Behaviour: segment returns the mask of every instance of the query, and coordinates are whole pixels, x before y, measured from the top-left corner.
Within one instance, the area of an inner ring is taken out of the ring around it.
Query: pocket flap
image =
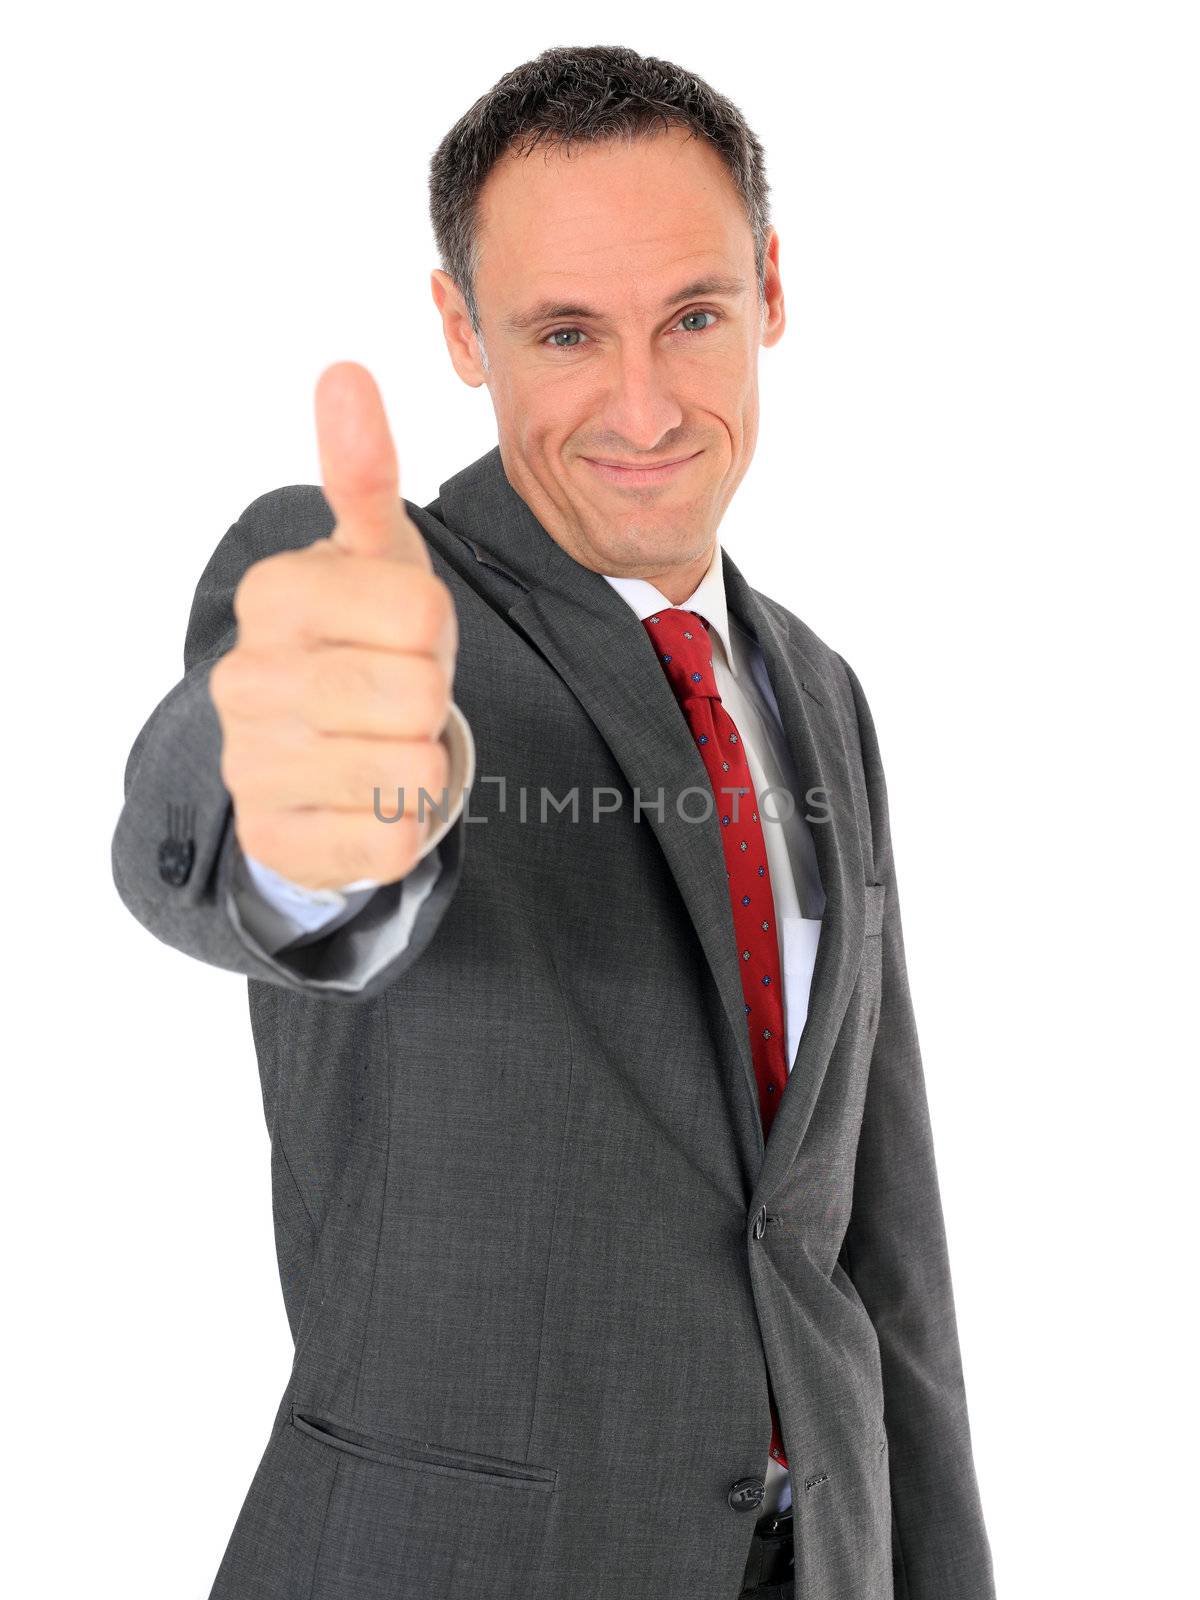
[[[553,1491],[557,1478],[557,1469],[501,1457],[445,1448],[429,1442],[395,1436],[388,1438],[363,1432],[349,1423],[322,1413],[303,1411],[293,1403],[289,1419],[295,1428],[326,1446],[370,1461],[397,1468],[408,1468],[481,1483],[501,1483],[520,1488]]]
[[[886,884],[867,884],[864,889],[865,899],[865,935],[868,937],[882,934],[884,912],[886,897]]]

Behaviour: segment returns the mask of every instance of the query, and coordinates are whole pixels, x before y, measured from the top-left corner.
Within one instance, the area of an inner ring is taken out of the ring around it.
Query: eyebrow
[[[503,318],[503,324],[508,331],[518,333],[526,331],[544,322],[562,319],[575,319],[597,321],[605,321],[603,313],[578,303],[543,300],[527,310]],[[749,286],[743,278],[717,274],[706,276],[687,284],[663,301],[661,310],[665,312],[682,301],[709,296],[733,296],[745,293]]]

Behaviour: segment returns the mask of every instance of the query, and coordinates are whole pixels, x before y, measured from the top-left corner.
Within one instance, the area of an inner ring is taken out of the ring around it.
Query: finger
[[[213,668],[219,703],[230,721],[254,723],[256,739],[275,738],[271,724],[278,723],[288,739],[306,735],[396,739],[433,739],[440,736],[449,714],[450,680],[443,662],[434,656],[373,650],[351,646],[332,646],[317,650],[294,649],[283,655],[239,648]]]
[[[437,739],[450,716],[451,680],[443,661],[431,655],[366,650],[351,646],[333,646],[308,655],[297,708],[307,728],[314,733],[342,737],[413,739]]]
[[[234,595],[233,609],[239,626],[239,644],[257,652],[300,645],[316,648],[324,644],[356,645],[379,650],[432,654],[448,674],[453,675],[458,641],[456,608],[448,586],[432,571],[427,572],[386,561],[346,560],[330,549],[330,540],[320,540],[303,550],[279,552],[253,565],[243,576]]]
[[[222,777],[241,808],[264,812],[317,809],[361,814],[390,826],[401,816],[415,815],[422,824],[432,814],[447,817],[453,798],[448,791],[449,755],[441,741],[376,739],[310,735],[305,738],[281,739],[265,747],[260,740],[246,756],[236,740],[222,752]]]
[[[365,563],[335,560],[315,578],[306,615],[306,637],[320,646],[348,645],[388,651],[429,654],[441,660],[448,673],[453,673],[458,643],[456,606],[448,586],[437,575],[388,561]]]
[[[431,808],[423,825],[409,808],[395,823],[381,822],[372,815],[326,809],[292,810],[238,814],[235,807],[235,829],[243,852],[301,886],[316,889],[339,889],[366,877],[385,885],[409,873],[435,816]]]
[[[404,508],[399,489],[399,473],[395,448],[377,384],[364,366],[348,361],[333,364],[322,372],[315,388],[315,410],[319,455],[324,493],[336,520],[332,540],[337,547],[351,554],[385,556],[431,570],[431,561],[423,539]]]

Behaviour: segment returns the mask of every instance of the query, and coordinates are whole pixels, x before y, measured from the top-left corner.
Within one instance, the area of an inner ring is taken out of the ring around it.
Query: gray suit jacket
[[[689,822],[708,777],[642,624],[610,584],[566,555],[511,487],[496,448],[445,483],[430,507],[407,505],[456,601],[461,641],[454,692],[475,734],[478,767],[468,806],[438,847],[443,867],[406,948],[357,992],[348,986],[400,891],[392,885],[329,937],[267,957],[228,913],[237,852],[207,673],[236,637],[230,597],[250,562],[330,533],[333,518],[318,486],[281,488],[256,500],[226,533],[199,582],[186,637],[185,675],[149,718],[130,754],[112,861],[122,900],[155,936],[200,959],[245,975],[271,1145],[277,1258],[296,1351],[273,1426],[211,1592],[224,1600],[735,1600],[747,1558],[770,1437],[768,1383],[777,1403],[793,1484],[796,1595],[804,1600],[988,1600],[994,1591],[972,1451],[927,1102],[907,979],[883,774],[868,706],[849,666],[783,606],[752,589],[724,552],[729,607],[759,640],[805,791],[825,791],[811,811],[826,904],[806,1027],[765,1149],[717,826]]]

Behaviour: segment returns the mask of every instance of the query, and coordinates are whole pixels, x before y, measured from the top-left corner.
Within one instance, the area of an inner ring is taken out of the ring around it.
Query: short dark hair
[[[552,48],[503,75],[449,130],[432,157],[429,180],[431,221],[443,268],[461,290],[477,337],[481,330],[474,286],[478,262],[478,201],[484,183],[497,161],[510,149],[526,155],[543,139],[552,145],[634,139],[679,126],[709,140],[724,161],[743,200],[754,239],[759,295],[763,296],[769,213],[763,149],[737,107],[696,75],[671,62],[616,46]]]

